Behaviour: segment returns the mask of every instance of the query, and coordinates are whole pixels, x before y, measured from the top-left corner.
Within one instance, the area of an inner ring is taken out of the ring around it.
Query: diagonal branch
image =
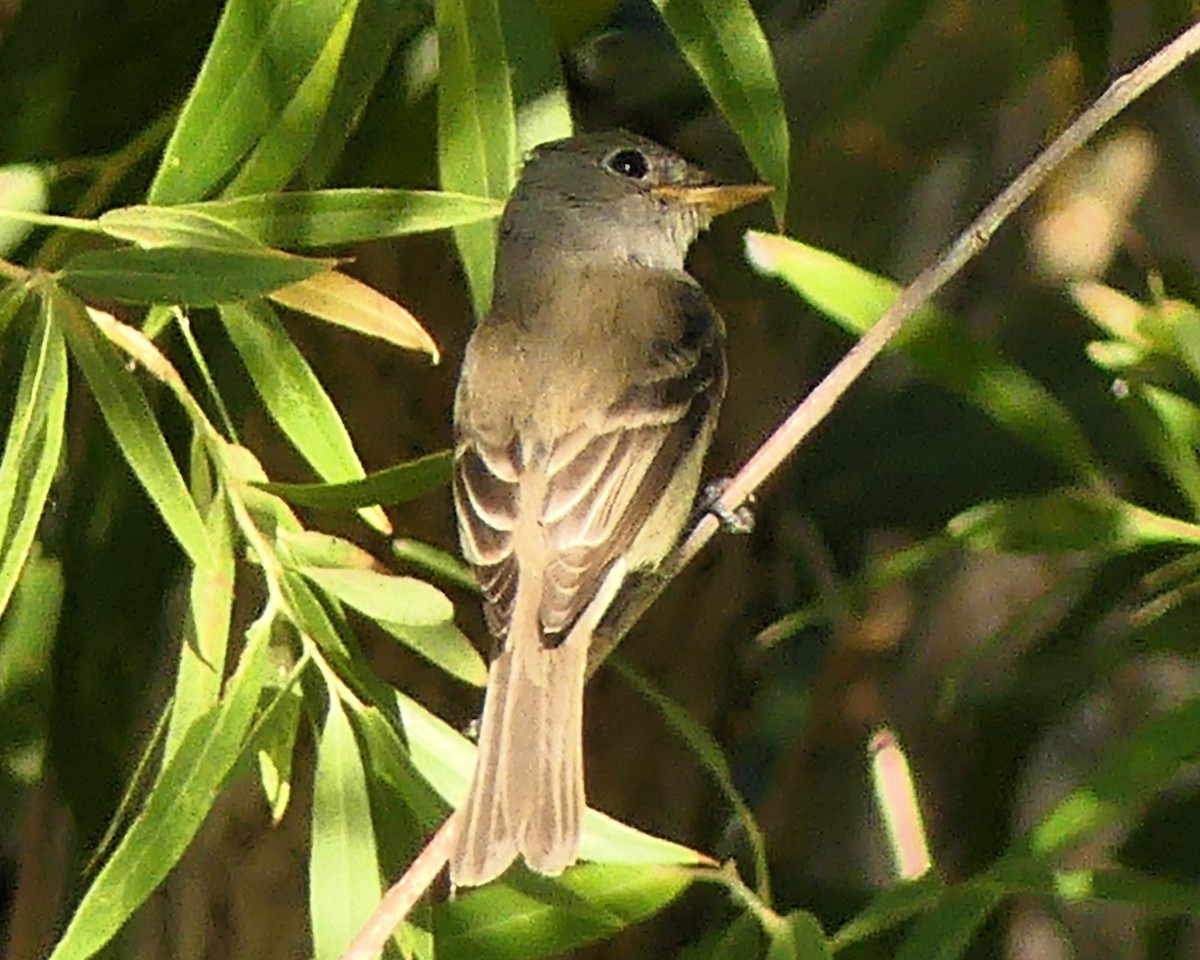
[[[1196,23],[1132,71],[1120,77],[1056,139],[976,218],[939,260],[920,274],[900,295],[878,321],[758,449],[724,489],[721,502],[732,511],[746,502],[794,451],[894,337],[908,319],[987,246],[995,232],[1066,159],[1124,109],[1200,49],[1200,22]],[[392,932],[432,882],[445,864],[457,821],[452,813],[402,878],[389,891],[341,960],[374,960]],[[720,525],[711,512],[705,515],[652,576],[637,583],[602,626],[604,635],[594,638],[588,670],[594,671],[670,583],[710,541]]]

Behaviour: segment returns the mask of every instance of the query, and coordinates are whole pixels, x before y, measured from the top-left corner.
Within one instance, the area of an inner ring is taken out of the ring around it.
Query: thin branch
[[[933,265],[922,272],[899,296],[872,327],[762,445],[723,489],[722,506],[730,512],[744,504],[797,448],[809,433],[829,414],[842,396],[898,333],[906,321],[944,287],[963,267],[986,247],[996,231],[1063,162],[1126,107],[1200,50],[1200,23],[1194,24],[1140,65],[1117,80],[997,196]],[[651,605],[655,599],[712,538],[720,526],[714,512],[704,515],[682,542],[662,564],[654,576],[637,585],[606,624],[605,636],[593,644],[588,667],[593,672]]]
[[[1200,26],[1198,22],[1129,73],[1119,78],[1007,187],[978,217],[935,264],[918,276],[900,295],[878,321],[763,444],[724,489],[722,501],[731,511],[744,504],[813,430],[908,320],[989,243],[995,232],[1064,161],[1114,117],[1200,49]],[[375,960],[391,933],[429,887],[447,861],[457,824],[457,814],[451,814],[398,882],[388,892],[373,915],[343,955],[341,960]],[[589,671],[593,671],[644,613],[672,579],[700,552],[717,530],[720,522],[710,513],[705,515],[653,576],[638,583],[603,626],[604,634],[593,642],[594,656],[589,657]]]

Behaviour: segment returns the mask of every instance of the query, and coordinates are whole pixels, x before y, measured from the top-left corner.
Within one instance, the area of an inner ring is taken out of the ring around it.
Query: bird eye
[[[635,180],[642,180],[649,171],[649,164],[645,155],[638,150],[627,149],[616,152],[608,159],[607,164],[612,171]]]

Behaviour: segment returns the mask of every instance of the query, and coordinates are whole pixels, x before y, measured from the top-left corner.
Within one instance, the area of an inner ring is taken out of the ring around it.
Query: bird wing
[[[611,563],[627,551],[660,502],[671,481],[697,443],[706,440],[724,392],[726,375],[719,320],[698,287],[680,284],[678,308],[689,313],[681,325],[681,338],[652,343],[643,377],[606,406],[557,439],[548,449],[527,451],[516,431],[501,439],[461,427],[456,449],[453,486],[464,554],[475,569],[485,596],[485,611],[492,634],[503,638],[512,615],[518,574],[512,535],[520,518],[521,488],[536,473],[545,486],[539,521],[548,549],[539,613],[544,646],[559,643],[596,594]]]

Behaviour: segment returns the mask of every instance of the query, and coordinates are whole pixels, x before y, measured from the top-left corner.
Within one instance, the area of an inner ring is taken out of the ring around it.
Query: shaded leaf
[[[210,217],[271,246],[283,248],[327,247],[390,237],[428,232],[498,218],[503,209],[503,200],[445,192],[364,188],[265,194],[201,203],[182,208]]]
[[[100,870],[80,902],[62,938],[51,955],[52,960],[85,960],[103,947],[158,886],[181,857],[208,814],[224,782],[237,763],[252,722],[260,693],[270,671],[269,649],[270,621],[261,618],[248,633],[248,643],[222,703],[197,719],[185,734],[114,853]]]
[[[770,48],[749,0],[653,0],[689,64],[696,71],[723,116],[737,134],[752,163],[766,182],[776,188],[771,200],[778,221],[782,222],[787,208],[790,168],[789,163],[790,143],[785,107]]]
[[[392,553],[399,559],[416,565],[456,585],[477,593],[480,588],[475,576],[467,566],[455,556],[446,551],[428,544],[405,538],[398,538],[392,541]]]
[[[270,416],[318,475],[333,481],[353,481],[365,475],[350,436],[335,405],[271,307],[263,302],[225,305],[220,308],[219,316]],[[360,515],[372,526],[385,533],[391,530],[390,522],[378,507],[363,507]]]
[[[57,321],[65,332],[71,355],[82,371],[108,427],[126,460],[183,549],[197,566],[210,566],[213,558],[202,519],[168,447],[140,384],[111,344],[101,336],[82,304],[64,291],[52,287],[46,294]]]
[[[1110,551],[1127,550],[1154,543],[1181,543],[1200,544],[1200,527],[1143,509],[1116,498],[1078,490],[1061,490],[1047,495],[986,503],[971,508],[948,521],[947,532],[978,550],[1039,553],[1096,549]]]
[[[978,930],[1004,899],[1004,892],[996,887],[977,885],[962,885],[948,889],[940,899],[937,906],[918,920],[900,950],[895,954],[896,960],[954,960],[964,954]]]
[[[62,283],[83,297],[115,300],[130,303],[176,303],[197,306],[208,306],[260,297],[331,269],[332,261],[305,258],[269,250],[163,246],[150,249],[127,248],[84,252],[70,258],[58,276]]]
[[[337,960],[377,904],[382,894],[374,831],[363,763],[351,725],[339,700],[332,693],[327,716],[317,749],[312,816],[312,845],[309,866],[309,901],[315,957],[319,960]]]
[[[797,910],[782,919],[778,927],[770,931],[770,945],[766,956],[768,960],[826,960],[832,956],[832,952],[825,938],[824,933],[816,919],[812,914],[802,910]]]
[[[417,625],[377,620],[379,626],[408,647],[451,675],[475,687],[484,687],[487,681],[487,668],[482,657],[467,637],[451,622],[432,625]]]
[[[365,335],[377,338],[402,348],[422,351],[430,355],[435,365],[440,360],[439,350],[434,340],[408,310],[364,283],[340,272],[330,271],[275,291],[269,297],[277,303]]]
[[[0,462],[0,614],[6,609],[29,556],[60,460],[63,443],[68,381],[66,355],[54,301],[45,293],[41,301],[41,308],[25,348]]]
[[[516,118],[517,154],[523,156],[540,143],[572,136],[573,122],[559,54],[545,11],[537,0],[506,0],[498,5],[505,45],[512,70],[512,93]]]
[[[272,824],[280,823],[288,808],[292,792],[292,768],[295,751],[295,742],[299,729],[303,696],[293,688],[282,692],[280,698],[259,732],[256,740],[260,783],[271,814]]]
[[[0,210],[8,211],[43,212],[47,209],[49,194],[46,172],[40,167],[32,164],[12,164],[0,167]],[[7,256],[16,250],[33,229],[32,224],[9,218],[0,218],[0,256]]]
[[[945,883],[939,875],[931,873],[917,880],[899,883],[884,889],[874,897],[868,906],[841,927],[832,938],[832,947],[837,950],[878,935],[907,921],[916,915],[932,909],[939,901],[945,891]]]
[[[910,358],[928,377],[978,406],[998,425],[1087,483],[1101,483],[1099,466],[1089,443],[1068,409],[1031,376],[1003,359],[987,346],[973,339],[960,323],[931,307],[918,313],[892,344]],[[747,235],[747,252],[754,266],[763,273],[779,277],[813,305],[856,336],[866,332],[895,299],[900,289],[892,282],[872,274],[832,254],[780,236],[751,231]]]
[[[357,508],[377,504],[388,505],[409,502],[433,490],[446,486],[450,479],[452,456],[451,451],[443,451],[369,474],[362,479],[338,483],[316,484],[260,483],[259,487],[296,505],[335,510]]]

